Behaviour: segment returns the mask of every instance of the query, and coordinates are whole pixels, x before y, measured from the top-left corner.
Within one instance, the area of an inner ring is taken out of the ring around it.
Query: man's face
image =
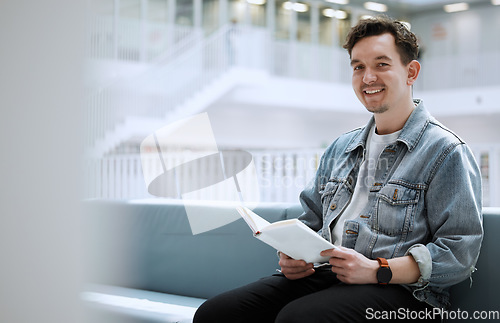
[[[368,111],[375,113],[382,113],[396,109],[400,106],[408,104],[408,99],[411,98],[411,89],[408,83],[408,66],[403,65],[396,47],[394,36],[388,32],[382,35],[366,37],[356,43],[351,52],[351,65],[353,70],[352,83],[353,88],[358,98]]]

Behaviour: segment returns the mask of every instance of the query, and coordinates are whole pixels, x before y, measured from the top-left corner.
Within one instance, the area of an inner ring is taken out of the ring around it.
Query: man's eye
[[[390,65],[386,63],[379,63],[378,66],[380,67],[384,67]]]
[[[356,70],[360,70],[364,67],[359,65],[358,66],[354,66],[353,70],[354,68],[355,72]]]

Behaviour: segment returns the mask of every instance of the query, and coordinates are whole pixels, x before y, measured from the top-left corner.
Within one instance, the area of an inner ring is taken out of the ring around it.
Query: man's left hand
[[[343,247],[336,247],[336,248],[325,250],[321,252],[321,256],[330,257],[329,263],[332,265],[332,272],[336,273],[339,280],[348,284],[373,284],[377,283],[376,274],[380,264],[375,260],[371,260],[356,251],[355,250]]]

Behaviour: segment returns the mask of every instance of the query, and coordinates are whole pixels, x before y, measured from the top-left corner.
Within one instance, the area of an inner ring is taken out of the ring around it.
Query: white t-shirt
[[[389,145],[395,143],[400,134],[401,130],[387,135],[378,135],[375,131],[375,126],[373,126],[367,138],[366,156],[360,167],[356,184],[351,201],[344,211],[338,219],[333,231],[332,239],[337,246],[341,245],[344,225],[344,221],[354,219],[358,217],[368,202],[368,196],[370,188],[373,184],[378,159],[383,150]]]

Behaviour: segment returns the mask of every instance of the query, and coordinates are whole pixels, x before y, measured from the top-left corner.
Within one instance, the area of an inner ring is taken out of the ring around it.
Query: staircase
[[[148,63],[136,63],[135,73],[126,73],[111,83],[97,87],[90,88],[87,97],[87,113],[85,117],[87,133],[86,142],[89,157],[101,157],[121,143],[132,138],[138,139],[143,138],[155,130],[169,123],[200,112],[240,84],[260,83],[268,76],[264,66],[246,66],[245,62],[255,62],[247,59],[248,55],[255,57],[264,56],[254,51],[264,51],[267,38],[265,31],[253,28],[247,29],[241,28],[235,32],[234,27],[225,25],[207,38],[199,33],[195,36],[180,42],[172,49],[159,55]],[[237,39],[255,40],[260,44],[242,42]]]
[[[97,158],[104,155],[122,142],[136,138],[144,138],[157,129],[173,122],[204,111],[207,107],[239,85],[248,84],[258,84],[263,82],[268,76],[267,72],[237,67],[231,67],[230,69],[207,84],[201,89],[175,107],[167,109],[164,116],[159,117],[134,115],[126,116],[123,120],[114,125],[112,129],[108,131],[101,137],[96,139],[91,149],[88,151],[89,157]]]

